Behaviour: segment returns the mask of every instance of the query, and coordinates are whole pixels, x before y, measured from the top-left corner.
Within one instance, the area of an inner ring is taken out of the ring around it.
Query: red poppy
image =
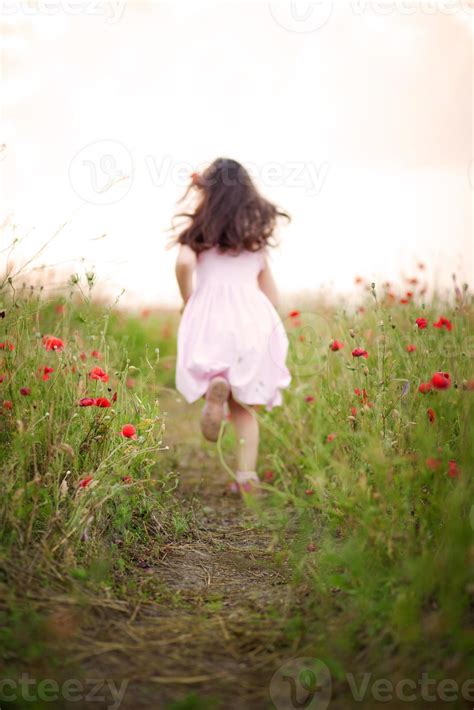
[[[115,392],[112,397],[112,402],[114,402],[114,404],[117,400],[117,392]]]
[[[332,433],[328,435],[326,440],[330,443],[331,442],[335,439],[336,435],[335,433]]]
[[[122,482],[126,484],[131,484],[133,480],[131,476],[127,475],[122,477]]]
[[[432,386],[436,389],[448,389],[451,385],[450,377],[449,373],[445,373],[437,372],[432,376],[431,382]]]
[[[104,397],[97,397],[95,401],[95,406],[103,408],[107,408],[111,407],[111,403],[110,400]]]
[[[79,402],[79,406],[84,407],[94,406],[95,404],[95,399],[88,397],[84,397],[86,398],[81,398]]]
[[[408,299],[411,299],[413,296],[414,295],[412,291],[407,291],[406,294],[405,294]]]
[[[368,357],[368,352],[365,350],[361,348],[355,348],[352,352],[352,356],[355,357],[363,357],[367,359]]]
[[[450,460],[448,463],[448,476],[452,478],[454,478],[458,476],[460,472],[459,469],[455,460]]]
[[[91,476],[87,476],[79,482],[79,488],[84,489],[88,486],[89,486],[92,481],[93,481],[93,477]]]
[[[6,377],[6,375],[0,375],[0,384],[4,382]]]
[[[274,478],[274,472],[270,470],[266,470],[263,474],[263,479],[266,481],[272,481]]]
[[[424,329],[426,328],[428,324],[428,320],[425,318],[419,317],[421,318],[417,318],[415,322],[417,325],[419,329]]]
[[[305,402],[310,403],[314,402],[315,401],[315,397],[311,395],[307,395],[306,397],[305,395]]]
[[[428,418],[431,423],[434,423],[436,418],[436,416],[434,411],[432,408],[428,408],[427,413]]]
[[[359,313],[362,314],[366,312],[366,309],[362,306],[357,309],[358,314]]]
[[[439,320],[433,324],[435,328],[441,329],[444,327],[449,331],[451,331],[453,326],[451,322],[446,318],[442,316],[440,316]]]
[[[351,416],[356,417],[357,415],[357,408],[353,406],[352,408],[351,406]]]
[[[99,380],[105,383],[109,381],[109,377],[99,366],[93,368],[89,374],[89,378],[95,380]]]
[[[151,313],[151,309],[149,308],[143,308],[141,312],[141,314],[143,318],[147,318],[149,317]]]
[[[299,316],[301,315],[299,310],[294,310],[289,313],[289,317],[293,319],[301,317]]]
[[[63,341],[59,338],[52,336],[46,336],[46,334],[43,338],[43,345],[47,351],[61,351],[64,347]]]
[[[55,310],[56,314],[61,315],[65,313],[65,305],[63,304],[58,304],[55,306]]]
[[[425,462],[427,467],[431,470],[437,470],[441,464],[441,460],[433,457],[429,457]]]
[[[127,424],[122,427],[121,434],[123,437],[133,439],[137,439],[136,428],[131,424]]]
[[[98,350],[94,350],[91,352],[91,356],[96,359],[102,359],[102,355]]]
[[[27,387],[24,387],[20,388],[20,394],[24,396],[29,396],[31,393],[31,389]]]
[[[417,348],[416,349],[416,345],[410,344],[406,346],[406,351],[410,353],[415,352]]]
[[[85,352],[81,352],[79,356],[81,360],[81,361],[85,362],[87,358],[87,356]]]
[[[12,401],[8,400],[5,400],[3,403],[3,407],[8,410],[12,410],[13,409],[13,405]]]
[[[49,367],[44,365],[42,375],[42,379],[43,381],[47,381],[50,379],[49,375],[54,372],[54,368]]]
[[[401,298],[400,300],[400,304],[401,304],[405,305],[410,303],[410,300],[407,298]]]
[[[10,342],[6,341],[0,343],[0,350],[4,350],[13,351],[15,348],[14,344]]]
[[[331,351],[335,352],[340,350],[344,347],[343,343],[337,340],[333,340],[329,346]]]
[[[306,489],[305,491],[305,495],[310,496],[314,495],[314,492],[316,492],[312,489]]]
[[[427,394],[431,389],[431,385],[428,381],[427,383],[420,383],[419,388],[418,387],[419,392],[423,394]]]

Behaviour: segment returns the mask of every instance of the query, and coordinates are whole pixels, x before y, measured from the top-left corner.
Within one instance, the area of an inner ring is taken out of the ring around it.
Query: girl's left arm
[[[175,272],[180,292],[184,302],[186,304],[192,293],[193,284],[192,283],[193,274],[196,264],[196,254],[191,248],[186,245],[180,245],[179,253],[177,258]]]

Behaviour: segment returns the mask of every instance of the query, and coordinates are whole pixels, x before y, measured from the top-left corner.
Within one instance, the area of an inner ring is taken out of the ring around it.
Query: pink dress
[[[282,322],[270,301],[258,286],[257,278],[265,263],[264,252],[245,251],[237,256],[220,252],[215,248],[203,252],[198,256],[196,272],[196,285],[184,311],[178,331],[178,351],[176,377],[176,387],[188,402],[194,402],[206,393],[210,380],[219,374],[229,381],[234,399],[248,405],[263,404],[269,409],[282,402],[281,390],[289,385],[291,377],[285,363],[288,349],[288,339]]]

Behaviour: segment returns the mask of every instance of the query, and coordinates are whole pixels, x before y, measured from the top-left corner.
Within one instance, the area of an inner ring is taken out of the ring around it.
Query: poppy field
[[[233,503],[232,515],[246,521],[249,539],[265,540],[265,555],[285,579],[287,598],[283,609],[266,608],[265,616],[279,629],[278,641],[272,641],[272,662],[262,660],[254,707],[272,707],[267,690],[272,675],[288,657],[319,658],[331,671],[333,707],[351,707],[346,673],[415,680],[424,672],[460,683],[469,676],[469,649],[473,646],[474,556],[473,446],[474,372],[473,300],[468,287],[454,283],[452,293],[427,295],[422,270],[401,285],[358,283],[359,292],[350,304],[323,299],[289,303],[280,311],[291,342],[288,363],[293,378],[282,407],[258,412],[262,435],[259,473],[265,495]],[[93,628],[109,628],[114,615],[126,614],[128,624],[140,621],[142,605],[148,615],[158,602],[176,616],[224,614],[226,593],[199,609],[195,597],[169,596],[160,577],[160,563],[173,545],[190,546],[198,539],[197,510],[206,507],[206,485],[218,502],[229,500],[227,467],[232,468],[233,432],[227,426],[216,448],[186,435],[197,409],[190,410],[173,389],[178,313],[147,309],[133,314],[96,300],[77,278],[54,300],[45,299],[40,289],[6,283],[0,295],[0,649],[4,675],[14,678],[27,667],[56,678],[70,662],[78,675]],[[202,674],[183,687],[174,672],[168,708],[220,708],[228,686],[215,679],[210,692]],[[183,445],[196,461],[204,450],[201,487],[190,496],[179,493],[187,472]],[[269,649],[266,637],[238,652],[257,663]],[[249,612],[238,622],[258,633],[259,619]],[[206,484],[206,460],[221,472]],[[231,619],[225,628],[225,643],[233,642]],[[152,560],[154,575],[137,576]],[[85,614],[71,614],[72,599]]]

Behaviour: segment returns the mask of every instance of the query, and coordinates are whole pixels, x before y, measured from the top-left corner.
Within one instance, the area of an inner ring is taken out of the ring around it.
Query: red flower
[[[48,367],[49,366],[44,366],[43,368],[42,379],[43,381],[47,381],[50,379],[49,375],[54,372],[54,368]]]
[[[135,386],[135,380],[132,378],[128,378],[126,381],[126,387],[130,389],[134,388]]]
[[[353,406],[352,408],[351,406],[351,416],[356,417],[357,415],[357,408]]]
[[[355,348],[352,352],[352,356],[355,357],[363,357],[367,359],[368,357],[368,352],[365,350],[361,348]]]
[[[289,317],[293,319],[299,318],[300,316],[301,315],[299,310],[294,310],[289,313]]]
[[[441,460],[437,459],[433,457],[429,457],[425,462],[427,467],[433,471],[438,469],[441,464]]]
[[[446,318],[442,316],[440,316],[439,320],[433,324],[435,328],[441,329],[444,327],[449,331],[451,331],[453,326],[451,322]]]
[[[97,397],[95,401],[95,406],[103,408],[107,408],[111,407],[111,403],[107,398],[103,397]]]
[[[419,392],[423,394],[427,394],[431,389],[431,383],[427,382],[428,383],[420,383],[419,388],[418,387]]]
[[[102,357],[101,353],[97,350],[93,350],[91,353],[91,356],[96,359],[102,359]]]
[[[81,360],[81,361],[85,362],[87,358],[87,356],[85,352],[81,352],[79,356]]]
[[[407,291],[406,294],[405,294],[408,299],[411,299],[413,296],[414,295],[412,291]]]
[[[46,336],[46,334],[43,338],[43,344],[46,350],[49,351],[53,350],[56,351],[60,351],[64,348],[64,344],[62,340],[53,336]]]
[[[89,374],[89,378],[95,380],[99,380],[106,383],[109,379],[109,376],[99,367],[94,367]]]
[[[305,493],[307,496],[311,496],[314,495],[314,490],[312,489],[307,489],[306,488]]]
[[[329,346],[331,351],[335,352],[340,350],[344,347],[343,343],[337,340],[333,340]]]
[[[437,372],[432,376],[431,382],[432,386],[436,389],[448,389],[451,385],[450,377],[449,373],[445,373]]]
[[[274,472],[270,470],[266,470],[263,474],[263,479],[266,481],[272,481],[274,478]]]
[[[407,352],[411,353],[416,351],[416,345],[410,344],[406,346],[406,348]]]
[[[432,408],[428,408],[427,413],[428,418],[431,423],[434,423],[436,418],[436,416],[434,411]]]
[[[10,342],[6,341],[0,343],[0,350],[4,350],[13,351],[15,348],[14,344]]]
[[[362,277],[358,276],[356,276],[354,280],[356,284],[362,284],[364,281]]]
[[[112,397],[112,402],[114,402],[114,404],[117,400],[117,392],[115,392]]]
[[[407,305],[405,304],[409,304],[409,302],[410,302],[408,298],[401,298],[400,300],[400,304]]]
[[[84,397],[86,398],[81,398],[79,402],[79,406],[84,407],[94,406],[95,404],[95,399],[88,397]]]
[[[314,552],[318,549],[317,548],[315,544],[316,543],[309,543],[307,546],[307,551],[310,552]]]
[[[27,387],[22,387],[20,390],[20,394],[24,396],[29,396],[31,393],[31,389]]]
[[[4,382],[6,377],[6,375],[0,375],[0,384]]]
[[[128,425],[124,425],[121,431],[121,435],[126,438],[135,439],[137,439],[136,428],[131,424],[126,424]]]
[[[63,304],[58,304],[55,306],[55,310],[56,314],[60,315],[64,314],[65,310],[65,305]]]
[[[3,407],[8,410],[12,410],[13,409],[13,405],[12,401],[8,400],[5,400],[3,403]]]
[[[305,402],[310,403],[314,402],[315,401],[315,397],[311,395],[307,395],[306,397],[305,395]]]
[[[426,328],[428,324],[428,320],[425,318],[420,318],[422,317],[418,318],[415,321],[419,329],[424,329]]]
[[[459,469],[455,460],[450,460],[448,463],[448,476],[452,478],[454,478],[458,476],[460,472]]]
[[[336,435],[335,433],[332,433],[328,435],[326,440],[330,443],[331,442],[335,439]]]
[[[133,480],[131,476],[127,475],[122,477],[122,482],[126,484],[131,484]]]
[[[93,477],[91,476],[87,476],[79,482],[79,488],[84,489],[93,481]]]

